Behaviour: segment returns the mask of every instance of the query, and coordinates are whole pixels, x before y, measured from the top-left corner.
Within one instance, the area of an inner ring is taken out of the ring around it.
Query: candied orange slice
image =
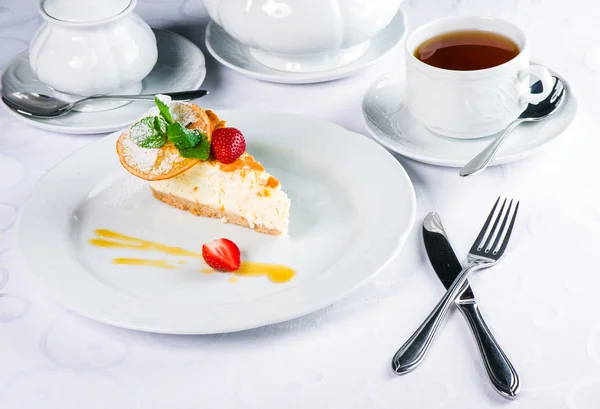
[[[214,129],[222,128],[226,127],[226,121],[222,121],[212,110],[206,110],[206,113],[212,125],[212,131],[216,130]],[[209,141],[211,141],[211,134],[209,137]]]
[[[116,145],[117,152],[122,166],[131,173],[139,178],[151,181],[169,179],[189,169],[198,163],[200,159],[185,158],[180,155],[178,149],[171,143],[167,143],[159,149],[147,149],[136,145],[130,137],[128,129],[119,138]],[[186,104],[191,108],[196,119],[186,127],[192,129],[196,129],[206,134],[210,142],[213,129],[224,126],[225,121],[221,121],[215,113],[211,111],[205,111],[201,108],[192,104]]]

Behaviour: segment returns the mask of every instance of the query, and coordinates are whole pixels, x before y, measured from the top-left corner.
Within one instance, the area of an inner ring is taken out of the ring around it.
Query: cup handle
[[[554,80],[547,68],[539,65],[532,65],[520,71],[517,78],[522,81],[527,79],[530,74],[537,77],[541,80],[543,88],[541,93],[534,94],[529,92],[520,96],[520,102],[523,104],[532,104],[536,105],[548,97],[554,86]]]

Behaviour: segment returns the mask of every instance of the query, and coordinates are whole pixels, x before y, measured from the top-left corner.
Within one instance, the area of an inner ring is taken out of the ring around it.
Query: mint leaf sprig
[[[187,129],[178,122],[175,122],[167,126],[167,130],[168,140],[174,144],[179,150],[180,155],[187,158],[197,158],[202,160],[206,160],[210,153],[210,143],[206,135],[196,130]]]
[[[133,125],[130,129],[130,136],[134,143],[143,148],[152,149],[161,147],[165,144],[167,139],[166,132],[163,132],[158,122],[158,117],[147,116],[143,118],[138,122]]]
[[[170,113],[168,105],[158,98],[158,96],[155,96],[154,101],[157,106],[159,110],[160,114],[168,124],[172,124],[174,122]]]
[[[210,152],[210,142],[205,134],[197,130],[185,128],[181,123],[174,121],[169,110],[169,106],[157,97],[154,99],[159,111],[159,115],[155,116],[150,116],[143,118],[132,126],[130,130],[130,136],[134,143],[142,148],[153,149],[161,148],[168,141],[174,144],[179,151],[180,155],[186,158],[193,158],[203,160],[208,159]]]

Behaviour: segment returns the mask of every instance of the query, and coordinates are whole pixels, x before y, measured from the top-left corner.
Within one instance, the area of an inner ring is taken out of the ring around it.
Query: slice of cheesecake
[[[200,216],[218,218],[223,221],[251,228],[262,233],[287,236],[288,232],[290,201],[281,188],[279,181],[272,176],[248,153],[244,154],[231,164],[223,164],[213,160],[200,162],[188,170],[170,179],[149,182],[154,197],[168,204]]]
[[[217,218],[225,222],[248,227],[265,234],[288,236],[290,200],[282,189],[278,180],[267,172],[260,163],[245,151],[231,163],[223,163],[216,159],[213,154],[205,160],[182,158],[175,147],[168,143],[158,149],[143,148],[135,144],[130,132],[126,131],[120,136],[117,148],[121,162],[125,168],[135,175],[150,181],[150,187],[155,198],[167,204],[200,216]],[[191,103],[171,102],[169,109],[174,113],[173,118],[189,129],[196,129],[204,133],[212,144],[213,130],[226,127],[213,111],[205,111]]]

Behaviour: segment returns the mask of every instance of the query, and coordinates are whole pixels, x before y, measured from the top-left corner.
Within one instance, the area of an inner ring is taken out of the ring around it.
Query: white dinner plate
[[[384,146],[402,155],[421,162],[436,165],[452,167],[462,167],[490,143],[491,137],[475,139],[456,139],[440,136],[431,132],[412,116],[406,107],[404,73],[393,73],[382,76],[369,87],[363,99],[362,109],[367,128],[371,135]],[[492,160],[490,165],[499,165],[518,160],[537,153],[561,135],[574,119],[577,109],[577,100],[569,83],[561,76],[550,70],[552,74],[563,80],[566,92],[565,100],[557,112],[544,121],[522,124],[515,128]]]
[[[114,148],[119,133],[112,134],[70,156],[45,175],[21,210],[17,227],[19,246],[30,270],[44,290],[65,307],[95,320],[122,327],[162,333],[199,334],[227,332],[257,327],[295,318],[327,306],[371,279],[398,254],[415,221],[416,204],[413,185],[401,165],[383,148],[368,138],[348,131],[334,124],[291,115],[236,111],[218,112],[228,123],[244,132],[248,149],[281,183],[291,199],[290,237],[273,237],[213,219],[197,217],[155,200],[146,182],[131,175],[121,167]],[[87,242],[98,228],[110,229],[125,234],[199,252],[203,243],[224,236],[237,243],[245,260],[283,264],[295,269],[296,277],[284,284],[276,284],[263,277],[240,277],[236,283],[229,282],[230,273],[202,274],[202,260],[192,259],[174,270],[112,264],[112,259],[118,257],[165,259],[164,255],[125,249],[97,248]]]
[[[158,52],[158,60],[153,69],[142,82],[142,94],[155,94],[198,89],[206,76],[205,58],[199,48],[190,41],[175,33],[159,29],[153,29],[157,40]],[[10,114],[18,119],[38,128],[51,131],[72,134],[92,134],[110,132],[125,128],[133,121],[141,116],[152,106],[152,102],[132,102],[118,108],[96,112],[84,112],[72,111],[63,117],[44,119],[25,116],[14,111],[7,106],[0,99],[0,103]],[[39,93],[52,96],[54,91],[41,82],[32,71],[29,63],[27,50],[15,57],[8,65],[1,75],[0,83],[4,92],[26,91]]]
[[[251,54],[249,47],[236,40],[217,24],[211,21],[207,26],[205,40],[208,51],[222,64],[249,77],[271,82],[294,84],[301,84],[323,82],[343,78],[354,74],[376,63],[392,51],[401,43],[407,31],[406,16],[402,10],[398,10],[390,23],[371,40],[371,44],[365,55],[353,62],[338,68],[314,72],[289,72],[277,70],[266,66],[257,61]]]

